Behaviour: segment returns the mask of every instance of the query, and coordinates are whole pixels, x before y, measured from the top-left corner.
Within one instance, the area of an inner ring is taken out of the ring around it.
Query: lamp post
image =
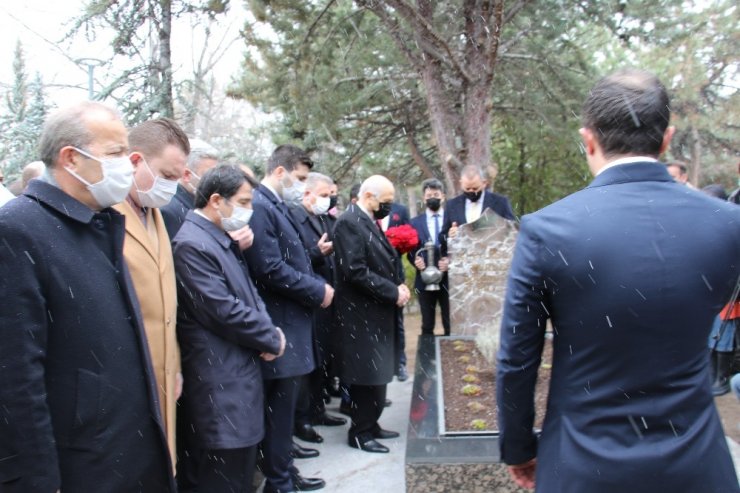
[[[75,60],[76,63],[87,67],[88,75],[88,96],[89,100],[94,100],[94,71],[95,67],[102,66],[105,62],[102,60],[94,58],[80,58]]]

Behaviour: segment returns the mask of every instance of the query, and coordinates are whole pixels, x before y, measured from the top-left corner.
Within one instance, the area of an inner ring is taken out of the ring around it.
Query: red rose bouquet
[[[411,225],[401,225],[388,228],[385,233],[387,238],[393,247],[402,254],[407,253],[413,250],[418,246],[419,242],[417,231]]]

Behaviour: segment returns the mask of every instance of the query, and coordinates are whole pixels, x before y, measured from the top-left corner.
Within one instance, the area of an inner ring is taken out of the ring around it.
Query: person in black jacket
[[[441,234],[441,256],[447,256],[447,238],[456,236],[458,226],[477,220],[485,209],[490,209],[504,219],[515,220],[516,218],[511,205],[507,197],[488,190],[489,182],[485,173],[480,167],[473,165],[465,165],[461,171],[460,186],[462,190],[461,194],[449,200],[445,209],[444,218]]]
[[[181,350],[185,383],[181,403],[186,409],[189,422],[183,425],[193,433],[199,451],[197,479],[198,490],[212,492],[251,491],[257,445],[264,437],[263,390],[260,359],[270,361],[283,354],[286,340],[281,330],[273,324],[250,278],[238,243],[226,233],[238,229],[247,223],[251,214],[252,191],[258,184],[240,170],[230,166],[222,166],[211,170],[203,176],[196,195],[195,210],[189,212],[184,223],[173,241],[173,248],[179,300],[177,332]]]
[[[84,102],[51,115],[46,121],[40,141],[40,155],[47,168],[42,178],[30,181],[27,190],[0,210],[0,360],[3,372],[0,381],[0,489],[3,493],[56,492],[74,493],[131,491],[155,493],[176,491],[156,393],[156,386],[136,297],[123,256],[124,217],[109,207],[124,199],[132,185],[133,167],[128,157],[128,138],[126,129],[115,111],[99,103]]]
[[[398,433],[382,429],[378,422],[384,406],[387,384],[392,380],[396,366],[396,341],[398,312],[409,301],[410,293],[399,275],[400,257],[376,223],[390,212],[395,191],[392,183],[384,176],[376,175],[365,180],[360,188],[357,204],[350,207],[337,221],[334,232],[334,243],[337,271],[336,325],[340,334],[339,372],[342,382],[350,386],[352,425],[349,430],[348,443],[352,447],[370,452],[387,453],[389,449],[375,440],[398,437]]]

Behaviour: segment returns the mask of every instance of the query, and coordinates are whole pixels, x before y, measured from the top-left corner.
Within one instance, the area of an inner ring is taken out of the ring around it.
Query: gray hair
[[[202,140],[194,138],[189,138],[190,148],[190,152],[188,156],[187,167],[194,172],[202,160],[207,159],[219,160],[219,154],[216,148]]]
[[[25,189],[28,184],[31,180],[40,176],[43,174],[45,167],[43,162],[39,161],[33,161],[25,166],[22,171],[22,177],[21,175],[23,189]]]
[[[480,167],[475,165],[467,165],[462,168],[460,175],[462,179],[464,177],[470,179],[474,178],[479,177],[483,180],[487,180],[488,177],[486,171]]]
[[[312,191],[321,183],[324,183],[330,186],[334,183],[332,179],[328,176],[321,173],[315,172],[310,172],[307,177],[305,186],[307,190]]]
[[[118,112],[112,108],[99,102],[85,101],[57,111],[49,116],[44,124],[38,147],[40,160],[48,167],[54,167],[60,150],[65,147],[72,146],[83,149],[93,142],[95,137],[88,128],[86,115],[97,111],[105,112],[120,120]]]

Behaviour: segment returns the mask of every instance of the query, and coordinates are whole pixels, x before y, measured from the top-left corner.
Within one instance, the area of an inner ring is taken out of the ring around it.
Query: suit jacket
[[[424,260],[425,264],[428,264],[427,254],[424,247],[426,242],[432,240],[433,232],[430,232],[427,224],[426,209],[423,213],[411,219],[410,224],[417,232],[419,239],[419,247],[415,250],[408,253],[407,258],[413,266],[416,255],[421,256]],[[417,268],[415,279],[415,283],[414,287],[418,292],[426,290],[426,285],[421,278],[421,272]],[[434,248],[435,266],[438,267],[441,256],[441,245],[438,243]],[[447,292],[448,280],[447,272],[445,272],[439,287]]]
[[[339,331],[341,348],[339,356],[340,361],[339,376],[345,384],[382,385],[391,381],[396,368],[395,339],[399,318],[396,303],[398,296],[398,285],[402,282],[399,273],[400,258],[376,224],[359,206],[353,205],[337,220],[334,232],[334,244],[337,272],[337,284],[335,298],[336,326]]]
[[[444,219],[440,235],[442,255],[447,256],[447,235],[453,223],[457,223],[458,226],[467,223],[465,212],[465,207],[466,199],[464,194],[461,194],[448,201],[445,208]],[[485,190],[482,198],[483,202],[483,206],[481,212],[486,209],[490,209],[501,217],[511,220],[516,220],[511,204],[506,196]]]
[[[173,243],[180,304],[178,311],[178,334],[183,356],[184,390],[181,401],[191,422],[186,424],[186,429],[192,429],[201,448],[212,449],[228,449],[252,446],[262,440],[264,433],[263,386],[259,355],[263,352],[277,354],[280,346],[279,335],[254,287],[237,243],[207,219],[190,210]]]
[[[254,244],[244,252],[251,273],[261,297],[274,324],[282,329],[288,342],[284,355],[271,362],[263,362],[263,377],[267,379],[284,378],[303,375],[311,372],[315,366],[312,330],[312,319],[313,309],[321,305],[325,292],[325,283],[313,274],[310,261],[299,235],[299,228],[290,215],[286,206],[263,184],[253,194],[253,214],[249,224],[254,234]]]
[[[184,222],[188,212],[194,208],[194,196],[189,192],[180,184],[178,184],[176,194],[169,203],[160,209],[170,240],[173,239]]]
[[[124,218],[112,209],[95,212],[57,188],[41,180],[31,180],[24,194],[0,210],[0,327],[2,374],[0,381],[0,492],[62,491],[66,492],[175,491],[167,445],[161,422],[155,382],[135,295],[123,256]]]
[[[518,464],[537,456],[537,485],[540,492],[624,492],[675,491],[691,492],[738,491],[738,483],[710,389],[706,341],[712,321],[728,298],[740,270],[740,209],[674,182],[661,163],[644,162],[620,165],[603,171],[587,188],[523,218],[509,277],[501,331],[497,378],[501,457],[508,464]],[[532,432],[534,387],[548,317],[555,333],[551,383],[547,413],[539,443]]]
[[[176,424],[176,395],[177,375],[180,371],[180,355],[175,326],[177,314],[177,298],[174,267],[170,242],[162,217],[158,209],[151,209],[150,220],[157,234],[157,244],[153,242],[146,228],[130,204],[125,201],[113,207],[125,217],[126,234],[124,242],[124,257],[127,262],[140,307],[157,385],[160,406],[173,464],[176,458],[175,440]]]

